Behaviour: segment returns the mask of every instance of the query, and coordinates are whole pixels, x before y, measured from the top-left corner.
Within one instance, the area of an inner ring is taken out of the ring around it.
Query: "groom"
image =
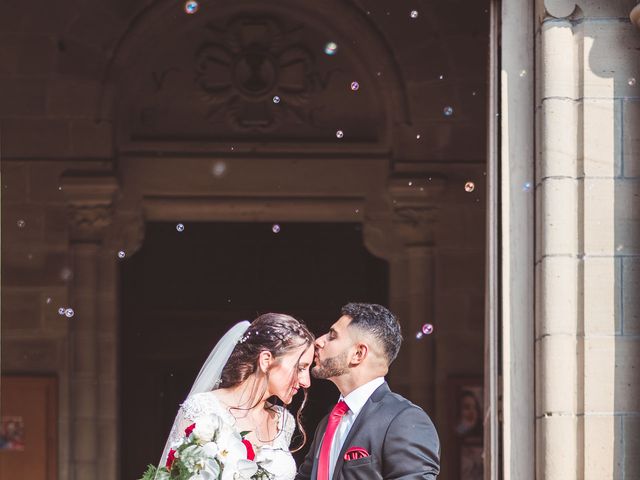
[[[351,303],[342,308],[341,316],[326,334],[316,340],[316,355],[312,375],[317,378],[330,380],[340,389],[340,399],[331,412],[318,426],[310,450],[298,472],[295,480],[371,480],[376,479],[435,480],[439,472],[439,439],[433,423],[422,409],[390,390],[384,379],[390,365],[396,357],[402,340],[399,323],[389,310],[379,304]]]

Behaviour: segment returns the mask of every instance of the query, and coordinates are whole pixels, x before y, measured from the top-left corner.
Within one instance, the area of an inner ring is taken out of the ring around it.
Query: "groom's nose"
[[[316,339],[315,344],[316,351],[318,349],[319,349],[323,348],[325,343],[325,335],[322,336]]]

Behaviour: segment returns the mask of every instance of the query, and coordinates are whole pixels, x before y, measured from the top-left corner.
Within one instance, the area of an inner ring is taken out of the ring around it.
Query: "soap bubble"
[[[532,183],[530,182],[525,182],[523,186],[523,191],[527,192],[531,190],[532,186]]]
[[[64,307],[60,307],[58,310],[58,314],[62,316],[63,315],[65,314],[65,309]]]
[[[223,161],[218,161],[213,164],[211,171],[214,176],[219,178],[223,176],[226,172],[227,170],[227,166],[225,162]]]
[[[423,334],[421,331],[416,333],[416,340],[417,338],[419,340],[423,338]]]
[[[277,95],[276,94],[273,98],[273,103],[276,104],[280,103],[281,100],[279,96]]]
[[[185,228],[184,224],[180,223],[179,222],[176,226],[176,230],[179,232],[183,232]]]
[[[443,110],[443,114],[448,117],[452,116],[454,112],[453,108],[450,106],[445,106]]]
[[[329,42],[325,45],[324,50],[325,54],[332,56],[337,52],[338,45],[334,42]]]
[[[24,228],[26,225],[26,221],[22,219],[20,219],[16,221],[18,228]]]
[[[343,138],[344,134],[345,133],[341,130],[337,130],[336,133],[336,137],[340,139]]]
[[[636,83],[636,78],[632,77],[628,79],[628,85],[631,86],[635,86],[637,82]]]
[[[46,304],[51,304],[52,300],[52,298],[51,297],[47,297],[46,300]]]
[[[281,228],[279,224],[273,224],[272,228],[272,232],[276,234],[280,232],[281,230]]]
[[[117,253],[118,258],[123,259],[124,259],[126,255],[125,251],[121,250]]]
[[[418,17],[418,11],[416,10],[412,10],[410,13],[410,18],[414,19]]]
[[[520,77],[525,77],[527,75],[527,71],[525,70],[521,70],[519,74]]]
[[[65,267],[61,270],[60,275],[61,279],[65,281],[68,281],[72,279],[73,277],[73,273],[71,269],[67,267]]]
[[[421,331],[424,335],[429,335],[434,332],[434,327],[433,325],[429,323],[426,323],[422,326]]]
[[[359,88],[359,83],[357,81],[353,81],[350,86],[351,90],[353,91],[357,91]]]
[[[468,181],[467,183],[466,181],[464,188],[466,192],[470,193],[474,191],[475,190],[475,186],[474,182]]]
[[[199,9],[199,3],[194,0],[190,0],[185,3],[184,8],[185,12],[190,15],[196,13]]]
[[[64,311],[64,315],[68,318],[72,318],[75,314],[74,310],[71,308],[66,308]]]

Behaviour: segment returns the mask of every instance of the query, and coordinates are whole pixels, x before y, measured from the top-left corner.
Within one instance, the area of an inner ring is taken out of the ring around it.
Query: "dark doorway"
[[[276,234],[273,224],[205,223],[186,224],[182,233],[176,229],[176,224],[152,223],[147,225],[144,244],[137,254],[123,262],[121,268],[121,401],[122,423],[120,432],[121,478],[128,480],[139,477],[147,464],[157,462],[178,406],[185,396],[205,358],[222,334],[237,321],[254,318],[260,313],[275,311],[289,313],[305,321],[315,333],[323,333],[330,324],[338,318],[340,306],[350,301],[364,301],[387,304],[388,270],[385,262],[374,257],[364,249],[360,224],[330,224],[308,223],[282,224]],[[319,420],[337,399],[337,390],[329,382],[315,381],[310,390],[310,399],[305,411],[305,425],[310,436]],[[298,462],[306,452],[306,448],[297,455]]]

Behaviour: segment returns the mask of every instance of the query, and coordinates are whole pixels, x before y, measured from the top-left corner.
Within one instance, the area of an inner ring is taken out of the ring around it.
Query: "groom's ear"
[[[258,359],[258,366],[259,370],[263,373],[267,372],[273,360],[273,356],[270,351],[265,350],[260,352]]]
[[[352,355],[352,364],[355,365],[361,364],[366,358],[369,353],[369,348],[367,344],[363,343],[355,343],[355,350]]]

